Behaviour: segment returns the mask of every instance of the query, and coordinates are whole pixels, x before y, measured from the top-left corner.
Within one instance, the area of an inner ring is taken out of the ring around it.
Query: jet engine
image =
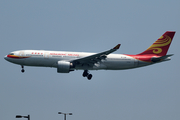
[[[74,71],[70,69],[73,68],[73,64],[69,62],[65,61],[58,61],[57,68],[57,72],[60,73],[69,73],[70,71]]]

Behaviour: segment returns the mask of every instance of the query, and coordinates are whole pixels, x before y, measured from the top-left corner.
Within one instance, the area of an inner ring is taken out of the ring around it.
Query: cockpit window
[[[14,53],[10,53],[9,55],[14,55]]]

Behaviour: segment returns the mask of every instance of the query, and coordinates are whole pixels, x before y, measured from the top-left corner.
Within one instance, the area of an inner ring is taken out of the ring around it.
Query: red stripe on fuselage
[[[152,62],[152,59],[151,61],[152,57],[161,57],[153,54],[149,54],[147,55],[125,55],[128,56],[133,57],[135,59],[145,62]]]
[[[30,58],[28,57],[24,57],[13,55],[7,55],[7,57],[17,59]]]

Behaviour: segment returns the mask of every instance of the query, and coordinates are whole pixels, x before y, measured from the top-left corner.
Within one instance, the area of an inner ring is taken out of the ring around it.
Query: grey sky
[[[148,0],[150,1],[139,0],[135,1],[131,0],[91,0],[87,1],[83,0],[57,0],[53,1],[33,0],[29,1],[23,0],[0,0],[0,38],[1,42],[0,47],[1,50],[0,55],[1,71],[0,80],[0,120],[16,120],[15,115],[19,114],[26,115],[31,114],[31,120],[63,120],[63,115],[58,115],[58,111],[67,112],[72,112],[73,116],[67,116],[68,120],[163,120],[180,120],[180,110],[180,80],[179,63],[180,55],[179,51],[180,41],[180,0]],[[77,71],[66,74],[61,74],[57,73],[55,68],[25,67],[26,72],[22,74],[20,66],[8,62],[4,60],[4,56],[12,51],[24,49],[55,50],[93,52],[101,52],[109,49],[120,43],[122,47],[114,53],[121,54],[136,54],[145,50],[158,38],[167,30],[177,31],[168,52],[170,54],[175,54],[170,61],[150,66],[130,70],[114,71],[107,71],[103,70],[97,71],[90,71],[93,75],[91,82],[81,76],[83,71]]]

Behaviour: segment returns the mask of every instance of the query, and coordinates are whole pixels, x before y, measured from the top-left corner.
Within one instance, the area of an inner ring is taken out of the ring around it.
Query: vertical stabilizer
[[[141,55],[154,54],[160,56],[165,56],[168,50],[174,36],[175,32],[173,31],[168,31],[166,32],[156,41],[146,50],[143,52],[137,55]]]

